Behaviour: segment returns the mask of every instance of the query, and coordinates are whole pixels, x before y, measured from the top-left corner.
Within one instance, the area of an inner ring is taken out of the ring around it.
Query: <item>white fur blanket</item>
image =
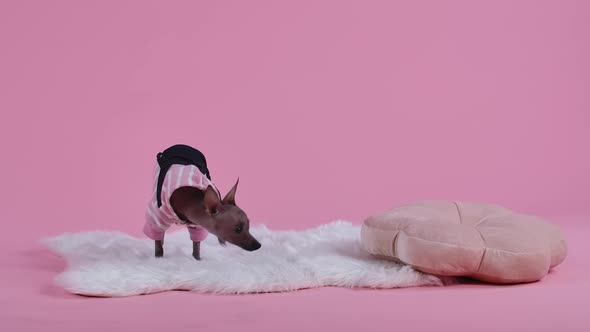
[[[170,290],[187,290],[200,292],[230,294],[290,291],[298,289],[327,286],[389,288],[431,285],[443,285],[440,278],[415,271],[411,267],[374,258],[362,251],[359,241],[360,227],[340,221],[303,231],[272,231],[263,226],[252,227],[251,232],[262,244],[262,248],[254,252],[248,252],[231,245],[221,247],[214,236],[210,236],[201,245],[202,261],[197,261],[191,256],[192,244],[186,231],[167,233],[164,258],[154,258],[153,241],[145,238],[141,239],[117,232],[90,232],[64,234],[44,241],[51,250],[66,259],[68,268],[57,277],[57,283],[70,292],[83,295],[112,297],[154,293]]]

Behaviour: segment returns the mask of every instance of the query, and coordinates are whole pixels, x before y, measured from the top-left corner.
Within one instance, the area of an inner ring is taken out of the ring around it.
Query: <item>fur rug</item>
[[[187,290],[206,293],[235,294],[244,293],[278,292],[326,286],[388,288],[433,285],[443,285],[440,278],[415,271],[411,267],[374,258],[362,251],[359,241],[360,227],[340,221],[303,231],[272,231],[263,226],[255,226],[250,231],[262,244],[262,248],[254,252],[248,252],[231,245],[223,248],[211,234],[201,245],[202,261],[197,261],[191,256],[192,244],[186,231],[172,232],[166,235],[164,257],[156,259],[153,252],[153,241],[146,238],[135,238],[119,232],[97,232],[69,233],[45,240],[45,244],[55,253],[65,258],[68,268],[57,277],[57,283],[70,292],[81,295],[114,297],[153,293],[171,290]]]

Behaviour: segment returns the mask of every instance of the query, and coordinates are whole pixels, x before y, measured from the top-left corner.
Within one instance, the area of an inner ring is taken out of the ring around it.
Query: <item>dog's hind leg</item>
[[[164,252],[163,249],[163,240],[156,240],[155,243],[155,257],[163,257]]]
[[[193,254],[192,252],[193,257],[197,260],[200,260],[200,242],[193,242]]]

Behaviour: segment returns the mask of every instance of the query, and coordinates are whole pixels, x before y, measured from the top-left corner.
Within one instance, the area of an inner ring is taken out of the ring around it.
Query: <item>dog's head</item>
[[[239,179],[225,197],[221,200],[216,191],[210,185],[206,190],[204,194],[204,202],[207,213],[214,221],[212,226],[209,231],[214,234],[222,245],[228,242],[249,251],[254,251],[259,249],[262,245],[249,233],[249,220],[246,214],[241,208],[236,205],[235,198]]]

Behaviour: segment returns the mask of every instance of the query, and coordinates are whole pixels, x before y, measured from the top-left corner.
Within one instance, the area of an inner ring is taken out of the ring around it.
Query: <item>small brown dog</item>
[[[187,226],[193,243],[193,257],[200,261],[200,242],[205,239],[208,233],[215,235],[223,246],[228,242],[249,251],[258,250],[262,246],[249,232],[249,220],[245,212],[236,205],[235,198],[239,179],[223,199],[211,181],[204,154],[193,148],[185,145],[175,145],[158,154],[157,158],[159,166],[153,196],[147,209],[144,233],[155,241],[155,257],[163,257],[164,232],[173,224],[179,224]]]

